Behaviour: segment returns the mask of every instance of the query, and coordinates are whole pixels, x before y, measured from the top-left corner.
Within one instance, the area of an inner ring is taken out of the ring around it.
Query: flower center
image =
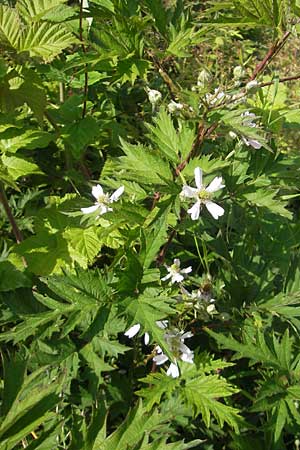
[[[109,200],[109,196],[107,194],[103,194],[103,195],[98,196],[97,201],[97,203],[104,205],[108,205],[110,202]]]
[[[170,349],[172,353],[175,357],[180,357],[181,353],[180,348],[180,338],[177,337],[179,336],[168,337],[168,342]]]
[[[211,198],[211,193],[209,192],[205,189],[202,189],[197,192],[197,197],[198,195],[199,200],[204,201],[210,200]]]
[[[170,266],[171,271],[174,273],[178,273],[180,268],[177,266],[179,265],[173,264]]]

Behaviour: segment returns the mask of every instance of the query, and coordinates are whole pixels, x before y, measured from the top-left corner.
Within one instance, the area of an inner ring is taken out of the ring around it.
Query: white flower
[[[178,259],[174,259],[174,263],[170,266],[166,266],[167,270],[169,273],[160,280],[165,281],[171,278],[171,283],[173,283],[180,282],[184,280],[184,275],[181,274],[187,274],[193,271],[191,266],[183,269],[180,269],[180,260]]]
[[[185,106],[181,103],[178,103],[172,100],[171,101],[168,105],[168,110],[171,114],[179,111],[183,109],[184,107]]]
[[[108,206],[113,202],[117,201],[124,191],[124,185],[119,188],[110,196],[107,194],[105,194],[101,186],[98,184],[92,188],[92,194],[96,201],[94,205],[90,207],[86,208],[81,208],[81,211],[85,214],[93,213],[99,209],[99,216],[104,214],[107,212],[112,211],[112,208]]]
[[[180,359],[185,362],[193,364],[194,353],[184,344],[184,340],[193,336],[192,332],[187,332],[175,330],[170,330],[165,333],[164,338],[169,348],[175,359],[175,363],[171,363],[168,369],[167,374],[175,378],[179,376],[179,371],[177,363],[177,360]],[[156,348],[157,355],[153,359],[158,366],[164,363],[170,359],[165,355],[162,350],[158,345]]]
[[[147,92],[149,100],[152,105],[153,106],[161,100],[162,96],[161,92],[157,90],[151,89],[147,89]]]
[[[199,217],[201,208],[203,204],[204,204],[214,219],[217,219],[224,214],[224,209],[220,206],[212,201],[211,200],[213,193],[225,187],[222,183],[222,177],[215,177],[208,187],[205,187],[202,183],[202,170],[197,166],[194,171],[196,188],[184,185],[181,193],[180,194],[181,197],[192,198],[196,199],[196,203],[187,211],[191,216],[191,220],[197,220]]]

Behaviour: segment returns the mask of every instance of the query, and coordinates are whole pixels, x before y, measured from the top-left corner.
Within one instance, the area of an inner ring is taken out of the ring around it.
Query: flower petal
[[[174,262],[174,266],[175,264],[179,269],[180,267],[180,259],[176,258],[175,258],[173,262]]]
[[[197,220],[199,218],[201,206],[201,202],[199,201],[197,201],[191,208],[186,211],[191,215],[191,219],[193,220]]]
[[[196,167],[194,171],[195,181],[196,185],[198,189],[202,189],[203,185],[202,184],[202,169],[200,167]]]
[[[127,331],[123,334],[129,338],[131,338],[135,336],[139,331],[141,327],[141,325],[140,324],[136,324],[134,325],[127,330]]]
[[[220,206],[213,202],[209,201],[207,201],[206,204],[206,206],[208,210],[215,220],[216,219],[217,219],[224,214],[224,209]]]
[[[182,340],[193,337],[193,333],[191,332],[187,332],[185,333],[181,336],[181,340]]]
[[[171,282],[174,283],[178,282],[179,283],[184,280],[184,277],[179,273],[174,273],[172,276]]]
[[[198,190],[187,185],[184,185],[180,194],[181,197],[192,198],[196,197],[197,195]]]
[[[154,362],[158,365],[160,365],[166,362],[169,358],[165,355],[162,353],[163,354],[156,355],[153,359]]]
[[[263,146],[262,145],[259,141],[253,139],[249,139],[248,142],[247,146],[248,145],[249,145],[253,147],[255,149],[259,149]]]
[[[179,377],[179,370],[177,365],[173,363],[171,363],[167,371],[167,375],[172,377],[175,378]]]
[[[192,266],[190,266],[186,268],[180,270],[180,273],[187,274],[191,272],[192,272]]]
[[[110,201],[112,202],[117,201],[119,197],[123,194],[124,190],[124,186],[122,186],[116,190],[110,197]]]
[[[81,211],[85,214],[89,214],[95,212],[97,209],[98,211],[99,205],[97,204],[95,205],[94,205],[90,207],[85,208],[81,208]]]
[[[206,191],[212,193],[217,191],[225,187],[226,186],[222,184],[222,177],[215,177],[213,180],[206,189]]]
[[[104,195],[103,189],[102,189],[101,185],[97,184],[97,185],[92,187],[92,194],[97,201],[99,197],[103,195]]]
[[[169,273],[167,275],[162,278],[161,277],[161,281],[165,281],[172,277],[172,275],[173,274]]]
[[[144,344],[147,345],[149,344],[150,338],[149,333],[145,332],[144,337]]]
[[[102,204],[100,204],[99,207],[100,210],[99,215],[102,215],[106,213],[107,212],[112,211],[112,208],[110,208]]]
[[[168,325],[168,320],[163,320],[159,321],[156,321],[156,325],[160,328],[162,329],[166,329]]]
[[[180,357],[182,361],[190,363],[193,363],[194,353],[192,352],[188,353],[182,353],[182,355]]]

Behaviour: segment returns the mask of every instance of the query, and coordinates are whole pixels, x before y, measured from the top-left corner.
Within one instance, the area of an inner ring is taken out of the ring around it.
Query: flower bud
[[[246,84],[246,91],[256,90],[255,89],[257,88],[258,84],[259,83],[255,80],[252,80]]]
[[[233,72],[234,79],[239,79],[244,77],[245,75],[245,71],[242,66],[239,65],[239,66],[234,67]]]
[[[152,105],[154,105],[160,101],[162,97],[162,95],[160,91],[152,89],[148,89],[147,91],[149,100]]]

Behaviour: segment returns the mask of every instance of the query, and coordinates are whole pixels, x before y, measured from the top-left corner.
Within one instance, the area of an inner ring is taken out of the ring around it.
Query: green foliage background
[[[141,450],[188,449],[279,450],[300,448],[300,352],[299,183],[300,175],[299,138],[300,134],[298,41],[300,4],[297,0],[233,0],[225,1],[139,0],[92,0],[88,3],[62,0],[19,0],[0,3],[0,299],[1,353],[0,386],[1,406],[0,449]],[[215,196],[226,212],[216,222],[204,207],[198,221],[192,221],[180,196],[183,184],[194,185],[194,168],[203,169],[205,186],[216,176],[222,176],[226,188]],[[171,361],[175,361],[157,321],[168,320],[169,326],[194,333],[187,343],[194,352],[194,364],[179,361],[180,377],[168,377],[165,366],[156,366],[152,359],[159,345]],[[106,215],[83,214],[80,208],[92,206],[91,188],[98,183],[110,194],[123,184],[125,192]],[[169,284],[161,280],[176,257],[181,259],[182,267],[193,266],[192,274],[181,284]],[[211,314],[204,299],[192,301],[184,289],[215,298],[216,310]],[[134,324],[140,323],[139,334],[131,340],[123,334]],[[156,104],[149,102],[149,90],[157,90],[163,95]],[[243,114],[248,111],[256,115],[256,127],[244,121]],[[170,100],[181,103],[181,109],[170,112]],[[259,149],[247,144],[250,139],[262,144]],[[150,336],[149,346],[141,338],[146,331]]]

